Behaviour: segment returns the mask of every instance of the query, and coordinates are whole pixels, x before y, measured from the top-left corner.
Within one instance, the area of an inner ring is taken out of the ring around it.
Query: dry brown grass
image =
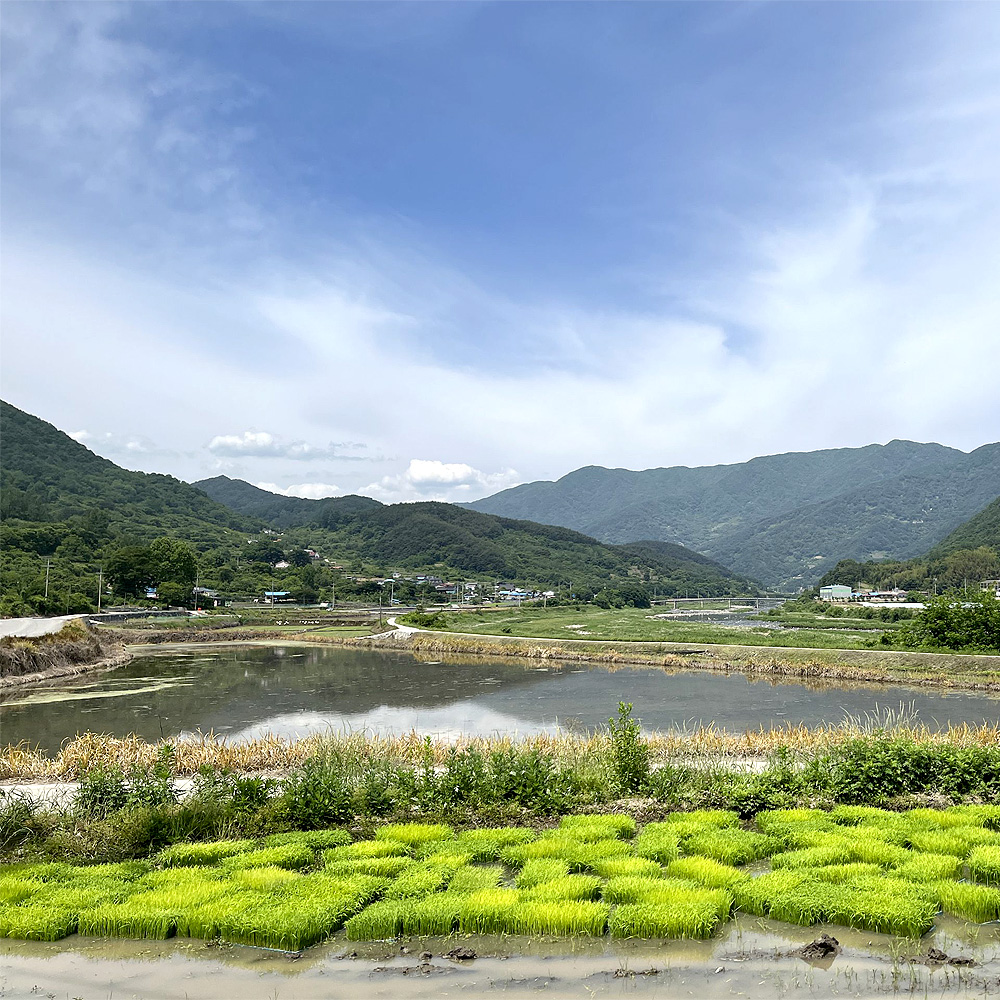
[[[123,738],[88,733],[67,742],[51,757],[24,743],[0,750],[0,781],[77,780],[94,767],[113,765],[126,769],[153,766],[166,742],[173,748],[173,769],[178,776],[193,775],[204,765],[246,773],[280,773],[301,765],[308,757],[325,752],[356,760],[388,759],[415,764],[423,762],[428,745],[425,738],[414,732],[398,737],[369,736],[363,733],[341,736],[323,734],[295,740],[270,735],[246,742],[230,742],[213,734],[174,741],[147,742],[136,735]],[[837,726],[793,726],[728,733],[713,726],[651,735],[647,740],[653,765],[669,761],[763,759],[783,748],[795,753],[814,753],[873,732],[870,724],[854,722]],[[904,723],[888,730],[892,735],[934,745],[1000,747],[1000,726],[959,726],[938,730]],[[517,742],[550,752],[568,765],[607,756],[607,735],[597,734],[587,736],[541,735]],[[475,747],[485,752],[513,743],[513,738],[472,738],[455,742],[432,740],[429,745],[435,765],[443,765],[453,748]]]

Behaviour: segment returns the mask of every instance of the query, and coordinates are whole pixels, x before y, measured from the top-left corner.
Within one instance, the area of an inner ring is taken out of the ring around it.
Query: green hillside
[[[841,560],[820,579],[820,585],[841,583],[852,587],[860,583],[881,588],[900,587],[904,589],[932,592],[977,585],[981,580],[1000,578],[1000,496],[975,515],[960,525],[926,554],[907,560],[882,560],[861,562],[851,559]]]
[[[735,465],[694,468],[678,467],[640,471],[586,467],[553,482],[528,483],[470,504],[473,509],[567,526],[614,544],[649,537],[674,542],[704,553],[739,572],[788,589],[811,585],[840,558],[909,557],[922,553],[1000,492],[1000,444],[986,445],[968,454],[936,444],[894,441],[887,445],[768,456]]]
[[[125,546],[141,546],[163,536],[186,541],[196,552],[240,551],[248,534],[261,530],[262,521],[237,513],[207,497],[203,492],[170,476],[131,472],[97,455],[50,424],[0,400],[0,542],[4,551],[0,576],[0,608],[11,614],[63,613],[88,610],[96,603],[98,575],[107,557]],[[49,568],[49,599],[44,601],[46,564]]]
[[[343,561],[367,560],[384,567],[408,570],[435,568],[439,576],[468,574],[554,586],[597,589],[613,581],[644,580],[668,594],[692,590],[715,594],[745,592],[748,583],[712,561],[675,545],[608,546],[572,530],[484,514],[451,504],[431,502],[384,505],[367,498],[352,496],[319,500],[304,500],[276,496],[239,481],[218,477],[195,484],[213,498],[241,512],[267,513],[270,524],[285,530],[285,537],[306,538]]]
[[[935,546],[928,555],[932,558],[944,556],[957,551],[973,549],[983,546],[988,546],[1000,552],[1000,496],[980,512],[959,526]]]

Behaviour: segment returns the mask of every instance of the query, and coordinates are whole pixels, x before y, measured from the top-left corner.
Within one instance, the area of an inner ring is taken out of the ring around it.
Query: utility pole
[[[99,572],[98,601],[98,613],[102,612],[101,611],[103,584],[103,564],[100,565]]]
[[[47,558],[46,563],[45,589],[44,596],[47,601],[47,597],[48,599],[49,585],[50,558]]]

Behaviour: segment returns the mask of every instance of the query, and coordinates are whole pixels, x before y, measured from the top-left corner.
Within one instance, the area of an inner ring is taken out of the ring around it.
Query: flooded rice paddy
[[[437,661],[415,658],[411,653],[290,645],[198,646],[149,650],[114,672],[70,679],[0,697],[0,730],[4,744],[26,740],[52,752],[66,739],[87,731],[123,736],[133,733],[151,740],[210,730],[231,739],[249,739],[268,733],[290,737],[331,730],[392,734],[417,732],[447,737],[504,734],[526,735],[594,729],[607,721],[621,699],[633,703],[646,731],[667,730],[711,722],[728,731],[793,724],[819,725],[907,703],[928,726],[1000,721],[1000,699],[975,692],[926,691],[907,687],[762,677],[738,673],[543,662],[510,658]]]
[[[717,937],[704,941],[658,941],[539,938],[428,938],[361,944],[335,939],[296,955],[177,939],[167,941],[109,940],[77,936],[55,943],[0,941],[0,997],[35,998],[49,996],[101,1000],[110,997],[141,997],[145,1000],[309,1000],[349,996],[357,1000],[386,997],[505,996],[704,998],[773,997],[993,996],[1000,990],[1000,944],[995,925],[978,926],[943,916],[932,931],[918,942],[837,927],[802,928],[763,919],[739,916]],[[835,935],[844,949],[835,958],[809,961],[792,953],[825,930]],[[928,964],[924,957],[932,946],[953,957],[972,958],[977,964],[971,968]],[[444,956],[457,945],[472,946],[478,956],[474,961],[456,961]]]

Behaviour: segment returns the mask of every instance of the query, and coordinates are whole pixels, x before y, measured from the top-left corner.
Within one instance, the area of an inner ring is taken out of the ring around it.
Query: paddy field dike
[[[357,942],[426,935],[533,935],[668,939],[712,937],[737,911],[799,925],[838,925],[915,939],[928,932],[942,912],[978,925],[1000,919],[1000,805],[967,805],[896,812],[869,806],[839,805],[830,810],[800,808],[763,811],[745,822],[735,812],[713,809],[671,813],[664,821],[639,824],[627,814],[564,815],[555,827],[543,831],[516,826],[456,830],[444,823],[382,823],[364,840],[340,828],[274,834],[268,837],[172,844],[150,858],[109,864],[15,863],[0,867],[0,937],[54,942],[75,933],[101,937],[165,939],[176,936],[297,951],[335,935]]]

